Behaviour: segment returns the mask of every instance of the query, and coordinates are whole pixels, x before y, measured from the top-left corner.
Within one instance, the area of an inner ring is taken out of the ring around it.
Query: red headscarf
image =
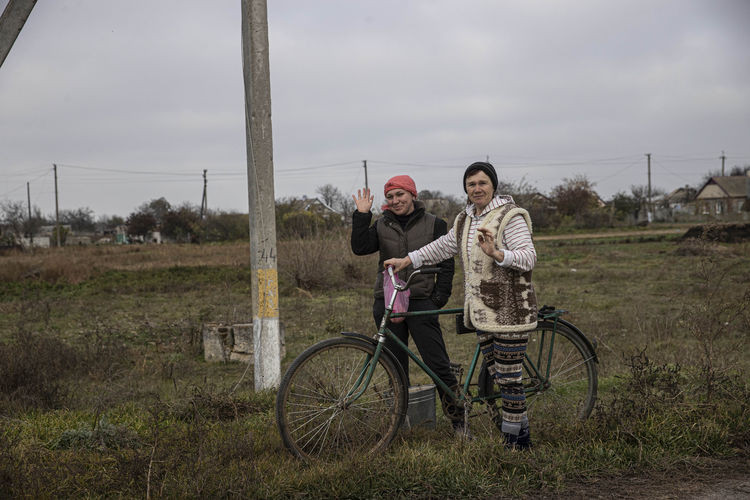
[[[409,175],[401,175],[390,178],[386,183],[384,187],[384,193],[386,196],[388,192],[395,189],[402,189],[410,193],[416,198],[417,194],[416,186],[414,181]],[[384,211],[390,207],[387,203],[380,207]]]
[[[394,177],[393,177],[387,181],[384,187],[384,194],[388,195],[386,194],[391,190],[400,188],[410,193],[415,197],[417,197],[417,191],[416,186],[414,180],[410,176],[406,175],[399,175]]]

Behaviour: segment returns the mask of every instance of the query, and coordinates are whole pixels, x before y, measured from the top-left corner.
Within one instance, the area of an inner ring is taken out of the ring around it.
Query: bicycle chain
[[[460,401],[463,397],[463,405],[462,407],[457,404],[455,400],[449,398],[449,394],[443,394],[441,399],[444,414],[452,421],[463,420],[464,424],[468,424],[468,416],[471,410],[471,398],[469,394],[464,391],[463,386],[459,385],[453,389]]]

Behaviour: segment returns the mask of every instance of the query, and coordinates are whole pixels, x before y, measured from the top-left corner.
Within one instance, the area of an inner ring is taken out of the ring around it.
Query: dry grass
[[[0,280],[9,281],[18,281],[30,278],[38,278],[47,282],[55,282],[80,283],[108,270],[137,271],[167,268],[177,266],[239,266],[249,264],[249,247],[247,243],[228,243],[213,245],[193,245],[185,244],[163,245],[129,245],[63,247],[59,249],[37,249],[33,253],[16,251],[2,257],[2,266],[0,266]]]
[[[73,284],[81,283],[108,271],[142,271],[181,267],[237,267],[248,266],[250,262],[250,247],[245,241],[219,244],[198,245],[182,244],[158,245],[122,245],[65,247],[58,249],[38,249],[33,252],[14,251],[0,257],[0,281],[13,282],[35,279],[50,283],[63,282]],[[348,236],[343,238],[339,235],[330,235],[326,237],[280,241],[278,245],[279,265],[280,272],[294,286],[305,290],[336,287],[345,287],[360,283],[365,277],[369,282],[370,274],[374,274],[375,264],[371,259],[355,257],[349,249]]]
[[[541,302],[569,309],[569,318],[599,344],[601,405],[586,424],[539,435],[538,450],[526,455],[512,454],[490,439],[478,439],[466,447],[456,446],[443,418],[436,430],[402,433],[376,468],[370,460],[305,467],[290,458],[273,429],[273,393],[254,393],[252,375],[239,364],[204,363],[199,345],[202,322],[246,320],[251,313],[247,244],[75,248],[0,256],[0,335],[1,379],[16,381],[1,388],[0,417],[0,489],[12,496],[47,497],[229,497],[467,497],[563,495],[584,481],[606,482],[612,476],[683,468],[687,476],[703,458],[749,457],[747,310],[737,307],[744,316],[722,327],[712,349],[722,360],[718,389],[710,401],[696,401],[704,358],[700,343],[685,322],[707,302],[698,267],[709,258],[716,260],[724,290],[720,302],[739,305],[750,282],[750,244],[719,245],[720,251],[696,252],[669,241],[538,242],[539,263],[534,275]],[[280,313],[286,332],[286,367],[303,348],[343,331],[373,332],[372,287],[377,257],[352,257],[344,234],[336,238],[279,243]],[[466,363],[475,341],[469,335],[454,336],[450,318],[445,317],[445,337],[450,355]],[[449,308],[462,303],[461,274],[457,272]],[[17,398],[34,390],[37,400]]]

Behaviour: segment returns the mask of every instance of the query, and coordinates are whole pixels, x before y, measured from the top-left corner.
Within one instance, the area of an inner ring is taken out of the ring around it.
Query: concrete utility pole
[[[275,214],[271,113],[270,79],[268,38],[267,5],[265,0],[242,0],[242,51],[245,92],[245,104],[249,211],[250,228],[251,280],[253,304],[253,322],[255,391],[278,387],[280,380],[280,337]]]
[[[54,175],[55,201],[56,229],[55,227],[57,247],[61,247],[61,234],[59,219],[58,187],[57,176],[57,165],[53,163]]]
[[[29,226],[28,224],[30,242],[30,246],[33,250],[33,236],[32,217],[32,213],[30,197],[30,184],[31,183],[27,182],[27,198],[28,212],[28,216]]]
[[[651,153],[646,154],[647,159],[648,171],[648,190],[647,194],[648,212],[648,222],[651,222],[652,205],[651,202]]]
[[[1,67],[29,16],[37,0],[9,0],[0,18],[0,67]]]
[[[363,160],[364,173],[365,177],[365,189],[369,189],[368,182],[367,161],[368,160]]]
[[[207,176],[206,178],[207,171],[205,168],[203,171],[203,192],[201,205],[200,212],[200,218],[202,221],[207,210]]]

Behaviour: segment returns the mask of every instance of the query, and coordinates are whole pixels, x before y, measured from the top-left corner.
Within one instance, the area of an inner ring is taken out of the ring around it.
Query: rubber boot
[[[528,426],[527,427],[523,427],[518,435],[507,433],[504,434],[505,438],[505,447],[512,450],[529,450],[532,446],[532,442],[530,436],[530,430]]]

